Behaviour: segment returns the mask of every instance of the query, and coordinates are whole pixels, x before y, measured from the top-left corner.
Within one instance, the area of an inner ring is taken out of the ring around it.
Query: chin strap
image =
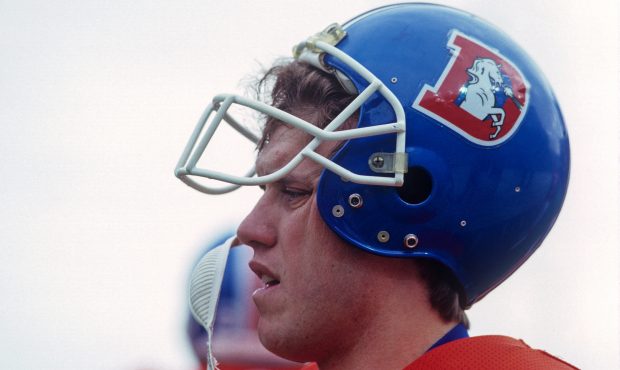
[[[207,370],[213,370],[217,369],[217,361],[213,354],[212,348],[213,330],[218,300],[220,295],[227,259],[229,254],[230,248],[240,244],[234,235],[222,244],[213,248],[203,256],[193,270],[190,278],[189,293],[189,301],[190,309],[195,320],[203,326],[207,333]]]

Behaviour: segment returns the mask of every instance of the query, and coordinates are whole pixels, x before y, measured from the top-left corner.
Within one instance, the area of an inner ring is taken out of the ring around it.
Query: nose
[[[274,209],[274,202],[269,200],[269,191],[265,191],[252,210],[244,219],[239,226],[237,232],[237,236],[240,242],[251,247],[255,250],[258,248],[272,247],[277,242],[277,229],[275,224]]]

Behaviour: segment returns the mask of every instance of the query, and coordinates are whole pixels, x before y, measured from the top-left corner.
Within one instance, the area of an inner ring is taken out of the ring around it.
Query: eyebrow
[[[272,182],[269,184],[281,184],[285,185],[294,183],[298,183],[307,182],[312,178],[312,181],[317,180],[320,176],[321,172],[325,169],[323,166],[319,165],[314,162],[311,162],[316,164],[317,168],[310,171],[302,175],[298,173],[293,173],[297,167],[296,167],[290,172],[283,177],[278,180]],[[259,168],[257,166],[256,171],[257,175],[259,176],[263,175],[264,171],[259,171]],[[260,185],[260,189],[265,189],[265,185]]]

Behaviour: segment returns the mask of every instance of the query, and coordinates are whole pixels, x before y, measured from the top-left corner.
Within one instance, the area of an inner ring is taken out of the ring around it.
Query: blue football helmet
[[[233,95],[217,95],[201,118],[176,168],[175,174],[190,186],[207,193],[227,192],[238,186],[264,184],[281,178],[306,157],[325,166],[317,192],[317,202],[322,217],[334,232],[354,246],[382,256],[433,259],[448,267],[462,286],[464,306],[469,307],[512,274],[540,245],[556,220],[567,191],[570,161],[568,136],[556,98],[541,71],[518,45],[494,26],[470,14],[450,8],[428,4],[400,4],[379,8],[358,16],[342,26],[332,25],[294,48],[294,56],[334,75],[348,92],[358,97],[324,129],[260,102]],[[258,178],[251,169],[242,177],[198,167],[197,163],[215,130],[221,122],[226,122],[253,141],[258,139],[226,111],[234,104],[250,107],[312,134],[315,138],[281,170]],[[324,158],[313,150],[326,139],[347,141],[332,158]],[[233,184],[224,188],[206,186],[196,181],[201,176]],[[359,123],[354,129],[338,130],[354,112],[359,112]]]

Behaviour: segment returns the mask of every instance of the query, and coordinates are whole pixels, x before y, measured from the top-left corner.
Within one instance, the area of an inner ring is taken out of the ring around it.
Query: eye
[[[296,208],[300,207],[306,203],[312,193],[312,190],[307,188],[304,186],[294,186],[282,184],[280,188],[280,192],[282,196],[281,200],[291,208]]]
[[[289,187],[286,186],[281,189],[281,192],[287,196],[291,200],[306,196],[311,194],[311,192],[306,190],[298,189],[299,188]]]

